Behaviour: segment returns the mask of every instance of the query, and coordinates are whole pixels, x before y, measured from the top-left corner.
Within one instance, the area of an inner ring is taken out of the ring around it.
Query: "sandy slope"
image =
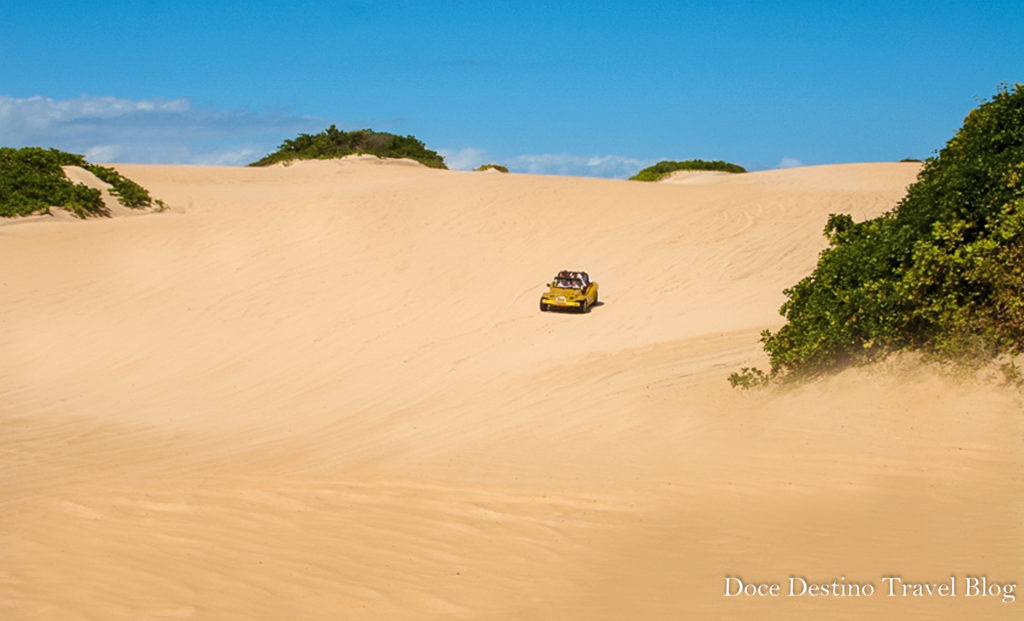
[[[658,181],[659,183],[692,184],[716,183],[725,181],[725,177],[733,176],[733,173],[723,171],[701,170],[680,170],[670,173]]]
[[[142,217],[0,226],[0,292],[0,619],[628,619],[1019,618],[1020,605],[993,597],[723,598],[725,576],[784,583],[791,573],[822,583],[841,577],[884,589],[883,574],[934,582],[978,574],[1002,582],[1023,578],[1024,451],[1018,395],[995,386],[957,385],[913,366],[852,372],[803,388],[761,395],[732,391],[724,378],[744,364],[763,363],[757,332],[778,325],[782,291],[813,266],[827,214],[844,211],[859,219],[890,209],[917,173],[913,164],[861,164],[750,173],[692,185],[451,172],[365,161],[303,163],[265,169],[126,165],[118,168],[181,212]],[[584,316],[537,312],[540,288],[557,269],[584,267],[600,282],[603,305]]]

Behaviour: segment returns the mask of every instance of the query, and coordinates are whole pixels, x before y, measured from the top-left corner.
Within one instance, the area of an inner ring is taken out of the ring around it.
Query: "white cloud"
[[[594,156],[567,154],[531,154],[519,155],[508,158],[494,157],[484,150],[472,146],[460,149],[442,149],[438,152],[444,156],[446,164],[452,170],[471,170],[487,163],[494,163],[507,166],[511,172],[534,174],[621,178],[625,178],[658,161],[654,159],[644,160],[614,155]]]
[[[100,163],[117,161],[121,149],[116,145],[96,145],[86,150],[84,154],[86,159],[91,162],[96,162]]]
[[[563,154],[530,154],[516,156],[508,160],[508,167],[513,171],[540,174],[616,178],[625,178],[631,176],[640,170],[655,163],[657,159],[640,159],[615,155],[589,156],[561,153]]]
[[[451,169],[458,170],[472,170],[486,163],[486,152],[480,149],[471,147],[456,150],[444,149],[437,151],[444,157],[446,165]]]
[[[309,117],[297,117],[275,112],[220,111],[194,107],[188,99],[156,99],[134,100],[112,97],[95,97],[84,95],[76,99],[56,100],[45,97],[16,98],[0,95],[0,145],[51,147],[86,155],[91,162],[179,163],[235,165],[248,163],[273,150],[283,140],[301,132],[318,131],[327,125],[326,121]]]
[[[153,99],[136,101],[111,97],[91,97],[84,95],[77,99],[57,100],[39,96],[20,99],[0,95],[0,136],[5,137],[32,134],[58,127],[70,127],[80,131],[88,128],[90,124],[112,119],[128,119],[157,114],[182,115],[187,114],[191,107],[187,99],[167,101]]]
[[[245,165],[261,158],[266,154],[266,150],[258,150],[251,148],[237,148],[208,152],[194,156],[192,163],[199,165],[234,166]]]
[[[316,133],[331,123],[327,120],[273,112],[224,111],[195,107],[187,98],[134,100],[114,97],[83,96],[73,99],[57,100],[40,96],[21,98],[0,95],[0,146],[42,146],[83,154],[91,161],[99,163],[117,162],[202,164],[207,165],[244,165],[272,151],[284,140],[302,132]],[[458,170],[473,169],[485,163],[503,164],[514,172],[576,176],[625,178],[658,161],[613,155],[525,154],[503,159],[477,147],[440,150],[450,168]]]
[[[788,168],[801,167],[805,164],[800,160],[796,158],[790,157],[783,157],[777,166],[777,168]]]

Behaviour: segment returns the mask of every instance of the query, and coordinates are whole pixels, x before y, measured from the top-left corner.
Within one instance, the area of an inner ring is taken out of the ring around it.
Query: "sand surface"
[[[725,177],[732,176],[734,173],[723,171],[699,170],[681,170],[670,173],[657,181],[661,183],[686,184],[693,184],[716,183],[725,181]]]
[[[894,206],[918,171],[916,164],[857,164],[708,177],[714,183],[668,184],[520,175],[481,175],[357,160],[255,168],[122,165],[116,168],[168,203],[172,211],[140,217],[0,224],[0,613],[4,620],[671,619],[1019,619],[1022,602],[963,594],[967,575],[1014,583],[1024,577],[1024,428],[1018,392],[995,384],[959,383],[910,362],[852,371],[799,388],[753,393],[732,390],[725,378],[743,365],[766,365],[757,333],[780,325],[781,292],[813,268],[829,212],[869,218]],[[787,585],[789,576],[875,584],[872,597],[723,597],[726,576]],[[559,269],[585,269],[600,283],[602,304],[586,316],[538,312],[541,288]],[[930,582],[956,581],[957,596],[887,597],[883,575]]]

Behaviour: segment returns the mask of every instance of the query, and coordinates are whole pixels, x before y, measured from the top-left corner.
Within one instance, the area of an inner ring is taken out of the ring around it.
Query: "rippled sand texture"
[[[172,206],[167,213],[84,221],[42,219],[0,225],[0,616],[15,620],[215,619],[220,620],[579,619],[1018,619],[1023,605],[990,597],[724,598],[725,576],[770,583],[799,575],[816,582],[873,582],[881,593],[884,574],[935,582],[977,574],[1000,582],[1024,580],[1024,430],[1018,393],[994,384],[961,384],[907,361],[774,392],[735,392],[725,378],[743,365],[766,365],[757,334],[780,325],[782,290],[810,272],[825,241],[821,233],[829,212],[869,218],[894,206],[919,169],[915,164],[861,164],[694,177],[682,184],[457,172],[364,159],[302,163],[266,169],[127,165],[117,168]],[[538,312],[543,285],[559,269],[585,269],[600,283],[602,304],[587,315]]]

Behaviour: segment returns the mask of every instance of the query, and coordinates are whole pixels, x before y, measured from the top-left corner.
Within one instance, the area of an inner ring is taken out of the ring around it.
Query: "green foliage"
[[[329,159],[364,153],[376,155],[383,158],[409,158],[430,167],[446,169],[443,157],[434,151],[426,149],[425,144],[412,136],[402,136],[365,129],[348,132],[338,130],[334,124],[317,135],[301,134],[293,140],[285,140],[276,151],[253,163],[249,166],[263,166],[298,159]]]
[[[121,175],[113,168],[96,165],[88,165],[84,167],[91,172],[98,178],[112,186],[111,193],[117,197],[119,202],[126,206],[135,208],[152,207],[152,198],[147,190],[133,181]]]
[[[1011,357],[1010,360],[1000,366],[1000,370],[1002,371],[1005,384],[1011,385],[1019,387],[1024,385],[1024,375]]]
[[[743,367],[739,373],[734,373],[729,376],[728,380],[731,386],[735,388],[737,387],[749,390],[766,386],[770,381],[770,376],[760,369],[752,367]]]
[[[919,159],[911,158],[905,158],[900,160],[901,163],[923,163],[923,161]]]
[[[46,150],[36,147],[29,147],[21,149],[0,148],[0,216],[4,217],[28,215],[35,213],[48,213],[51,206],[63,207],[80,217],[103,214],[104,206],[100,191],[81,184],[74,184],[66,178],[60,166],[65,165],[83,166],[86,162],[82,156],[50,149]]]
[[[722,161],[707,161],[699,160],[673,161],[664,160],[639,172],[629,180],[648,181],[655,181],[659,180],[675,171],[684,170],[707,171],[721,171],[733,173],[743,173],[748,171],[739,165]]]
[[[112,168],[89,164],[83,156],[52,149],[44,149],[37,147],[29,147],[21,149],[0,148],[0,216],[17,216],[38,213],[48,213],[50,207],[63,207],[80,217],[106,214],[101,191],[79,184],[73,184],[64,174],[61,166],[77,166],[88,170],[103,181],[112,185],[111,193],[118,197],[119,202],[130,207],[150,207],[153,199],[143,187],[119,174]]]
[[[509,169],[502,165],[490,163],[482,165],[474,170],[477,171],[496,170],[503,173],[509,173]]]
[[[961,129],[936,156],[927,160],[916,181],[896,208],[878,218],[855,224],[849,215],[830,215],[824,231],[829,242],[812,274],[785,291],[787,299],[780,311],[788,321],[777,333],[763,332],[762,341],[771,363],[771,374],[810,375],[845,365],[870,362],[900,350],[917,349],[941,359],[965,362],[990,360],[1001,353],[1015,354],[1024,350],[1024,90],[1018,85],[1011,89],[1004,87],[968,115]]]

